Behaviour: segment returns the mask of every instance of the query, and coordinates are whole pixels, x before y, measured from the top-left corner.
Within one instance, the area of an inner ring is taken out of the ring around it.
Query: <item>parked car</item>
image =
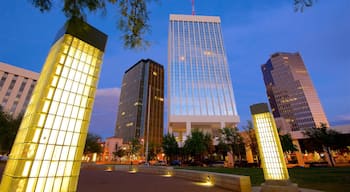
[[[174,160],[169,164],[172,166],[181,166],[181,161],[179,160]]]
[[[166,165],[165,161],[160,161],[162,160],[158,161],[153,165],[158,166],[166,166]]]

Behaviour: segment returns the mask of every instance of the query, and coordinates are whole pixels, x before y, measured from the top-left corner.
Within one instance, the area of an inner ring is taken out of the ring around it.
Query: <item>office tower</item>
[[[30,191],[76,191],[80,171],[80,167],[92,109],[104,50],[107,39],[106,35],[79,19],[71,18],[59,32],[48,55],[24,116],[3,174],[0,191],[15,191],[19,192]]]
[[[180,146],[186,138],[185,135],[190,135],[192,129],[197,128],[214,136],[218,134],[218,129],[225,127],[233,127],[239,122],[239,118],[237,114],[236,107],[231,80],[221,29],[221,22],[219,17],[209,16],[183,15],[170,15],[168,43],[168,112],[169,132],[173,133],[177,136]]]
[[[304,128],[319,127],[321,122],[329,125],[316,91],[310,78],[300,54],[298,53],[285,53],[279,52],[272,55],[265,65],[264,63],[261,67],[266,88],[268,98],[273,115],[276,118],[284,118],[290,125],[292,131],[296,131],[304,129]]]
[[[164,70],[163,66],[150,59],[142,59],[126,71],[123,78],[119,106],[117,116],[117,121],[115,133],[117,137],[123,138],[123,142],[127,143],[133,140],[134,138],[139,139],[145,143],[160,145],[162,141],[163,131],[164,81]]]
[[[26,108],[28,104],[33,91],[37,81],[39,77],[38,73],[27,70],[13,66],[0,62],[0,104],[4,111],[8,112],[15,117],[20,114],[24,114]]]

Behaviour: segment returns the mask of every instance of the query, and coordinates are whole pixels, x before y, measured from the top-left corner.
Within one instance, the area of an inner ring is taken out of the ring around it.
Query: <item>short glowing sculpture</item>
[[[60,32],[50,51],[23,119],[5,169],[0,187],[0,191],[5,192],[9,191],[22,192],[51,192],[76,191],[80,171],[80,167],[92,109],[105,46],[107,39],[106,35],[79,19],[71,18]]]
[[[287,170],[280,141],[275,122],[270,112],[266,103],[261,103],[250,106],[255,131],[259,149],[260,156],[262,161],[262,165],[264,176],[266,182],[262,186],[261,191],[287,191],[289,192],[298,191],[297,185],[290,183],[289,178],[288,170]]]

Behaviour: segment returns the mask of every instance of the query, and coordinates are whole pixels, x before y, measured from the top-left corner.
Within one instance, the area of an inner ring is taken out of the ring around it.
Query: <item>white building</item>
[[[223,41],[221,29],[221,21],[219,17],[209,16],[185,15],[170,15],[168,42],[168,112],[169,132],[173,133],[177,136],[180,146],[186,138],[186,135],[190,135],[192,130],[196,128],[204,132],[210,133],[215,137],[218,133],[218,129],[225,127],[232,127],[239,123],[239,117],[237,113],[230,73]]]
[[[17,116],[22,113],[24,113],[28,104],[37,81],[39,77],[39,73],[27,70],[13,66],[0,62],[0,105],[2,106],[3,110],[8,112],[15,116]]]

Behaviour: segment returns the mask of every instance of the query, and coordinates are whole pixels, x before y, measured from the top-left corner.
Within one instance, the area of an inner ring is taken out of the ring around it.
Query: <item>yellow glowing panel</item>
[[[265,113],[255,114],[254,113],[253,118],[259,148],[260,156],[262,160],[263,169],[265,180],[285,180],[289,179],[288,171],[287,170],[283,155],[283,153],[279,139],[276,126],[273,119],[271,114],[268,112]]]
[[[26,112],[24,116],[3,175],[0,187],[0,191],[26,191],[31,192],[36,191],[40,192],[49,191],[76,191],[76,188],[83,151],[94,97],[97,85],[96,84],[98,78],[103,52],[70,35],[65,34],[52,47],[33,93]]]

